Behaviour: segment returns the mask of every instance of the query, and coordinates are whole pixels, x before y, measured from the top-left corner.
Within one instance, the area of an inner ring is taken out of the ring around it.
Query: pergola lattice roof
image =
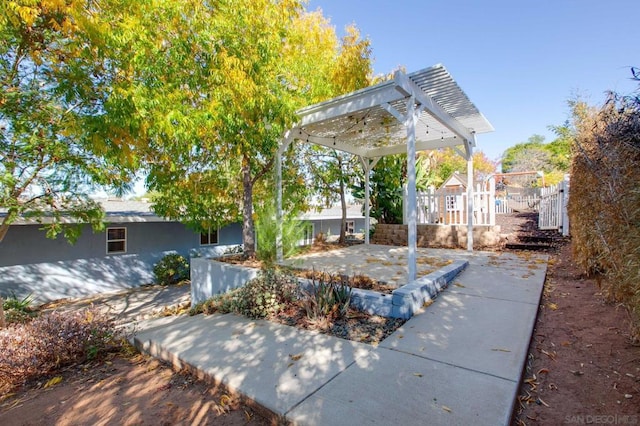
[[[408,74],[396,72],[393,79],[299,110],[300,123],[290,131],[290,137],[334,148],[364,157],[371,158],[406,152],[407,132],[403,120],[407,110],[407,100],[414,95],[415,102],[423,108],[415,125],[416,150],[425,150],[473,143],[472,133],[483,133],[493,131],[492,126],[461,89],[442,64]]]
[[[296,139],[344,151],[359,156],[365,173],[365,244],[369,244],[369,172],[379,158],[388,155],[404,153],[414,161],[407,161],[407,178],[408,274],[410,282],[416,278],[417,216],[415,155],[417,151],[464,145],[464,153],[458,150],[467,160],[468,175],[467,202],[467,246],[470,251],[473,247],[473,208],[472,155],[475,144],[475,134],[493,131],[492,126],[469,99],[442,64],[409,74],[397,70],[391,80],[298,110],[299,123],[287,132],[279,150],[276,163],[277,177],[277,218],[280,225],[282,216],[282,201],[281,154],[291,141]],[[278,260],[282,260],[282,230],[279,224],[279,229],[276,244]]]

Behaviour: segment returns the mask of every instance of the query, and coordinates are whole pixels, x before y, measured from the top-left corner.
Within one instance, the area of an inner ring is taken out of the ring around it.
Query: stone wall
[[[467,225],[447,225],[429,224],[429,225],[417,225],[417,246],[422,247],[453,248],[461,248],[466,249],[467,239]],[[376,224],[374,234],[371,239],[371,244],[406,246],[408,229],[407,225],[390,224]],[[473,236],[474,242],[474,249],[482,249],[499,247],[501,245],[500,226],[474,226]]]

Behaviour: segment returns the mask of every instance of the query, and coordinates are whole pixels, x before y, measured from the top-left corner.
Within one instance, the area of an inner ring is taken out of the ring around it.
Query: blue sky
[[[442,62],[472,101],[493,125],[496,132],[478,135],[478,147],[492,159],[498,159],[505,149],[536,134],[544,135],[548,143],[556,137],[547,126],[563,124],[569,116],[567,101],[578,95],[592,105],[602,104],[607,89],[629,94],[639,87],[630,80],[629,66],[640,66],[637,25],[640,14],[640,0],[513,0],[509,1],[477,0],[310,0],[307,6],[308,10],[322,9],[341,36],[346,24],[355,23],[363,35],[370,38],[373,51],[375,74],[385,74],[402,65],[410,73]]]

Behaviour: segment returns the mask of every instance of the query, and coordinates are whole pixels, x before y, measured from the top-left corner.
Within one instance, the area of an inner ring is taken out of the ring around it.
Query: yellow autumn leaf
[[[56,385],[62,382],[63,381],[63,377],[61,376],[57,376],[50,379],[50,380],[45,383],[44,388],[48,388]]]
[[[226,405],[230,402],[231,402],[231,400],[230,396],[226,395],[223,395],[220,399],[220,405],[224,407]]]

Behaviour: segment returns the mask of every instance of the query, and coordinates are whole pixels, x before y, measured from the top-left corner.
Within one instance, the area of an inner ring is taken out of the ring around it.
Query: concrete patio
[[[264,321],[255,321],[231,314],[206,316],[160,318],[140,323],[133,341],[140,350],[182,366],[187,365],[210,379],[221,382],[275,413],[281,420],[302,425],[403,424],[472,424],[485,425],[508,424],[515,402],[533,328],[546,272],[547,256],[500,253],[429,250],[427,255],[469,260],[469,265],[437,299],[433,304],[412,318],[377,347]],[[366,264],[366,257],[347,252],[343,261],[358,259]],[[363,256],[374,255],[372,250]]]

